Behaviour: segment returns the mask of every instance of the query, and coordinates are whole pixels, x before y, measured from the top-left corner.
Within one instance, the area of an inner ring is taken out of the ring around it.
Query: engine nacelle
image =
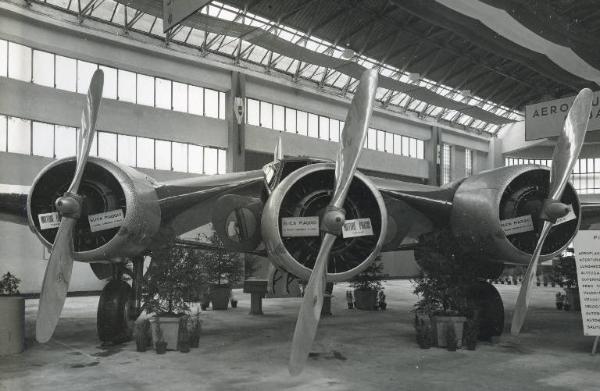
[[[302,279],[308,280],[315,263],[321,240],[319,236],[296,236],[282,233],[282,219],[292,217],[319,216],[318,227],[322,215],[331,198],[334,186],[335,168],[334,163],[319,163],[302,167],[291,173],[274,189],[267,202],[262,215],[262,236],[272,261],[287,271]],[[378,255],[385,239],[387,226],[387,213],[383,199],[379,191],[366,176],[356,171],[344,205],[347,220],[370,218],[373,235],[343,238],[338,238],[333,245],[328,266],[327,280],[334,282],[347,280],[364,270]]]
[[[505,167],[484,172],[466,179],[459,186],[454,196],[451,217],[451,228],[456,238],[467,237],[471,243],[480,243],[482,252],[487,253],[491,259],[509,263],[527,264],[535,248],[543,222],[539,217],[543,201],[548,195],[550,170],[546,167],[529,165]],[[563,251],[577,233],[580,221],[580,204],[574,188],[569,182],[566,187],[561,200],[564,204],[572,205],[573,213],[568,221],[555,225],[551,230],[542,249],[541,259],[549,259]],[[520,228],[505,232],[506,225],[510,220],[521,216],[525,218],[515,224]],[[505,228],[501,225],[505,221]]]
[[[99,158],[89,157],[78,193],[83,197],[83,202],[81,215],[74,229],[73,237],[76,260],[88,262],[104,261],[118,257],[137,255],[152,243],[152,238],[160,229],[161,213],[153,179],[139,172],[121,164]],[[72,157],[56,161],[44,168],[35,179],[30,191],[27,208],[30,227],[45,246],[51,247],[58,230],[58,226],[55,202],[68,188],[74,175],[76,158]]]

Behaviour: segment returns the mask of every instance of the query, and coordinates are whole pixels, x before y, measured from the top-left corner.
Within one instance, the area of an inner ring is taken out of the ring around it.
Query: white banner
[[[121,226],[124,219],[124,215],[122,209],[110,211],[108,212],[104,212],[92,215],[88,215],[88,219],[90,226],[90,230],[94,232],[114,228]]]
[[[54,228],[58,228],[60,224],[60,220],[58,212],[50,212],[52,213],[39,214],[38,217],[39,222],[41,231],[42,230],[50,229]]]
[[[287,217],[281,219],[282,237],[317,237],[320,235],[319,226],[319,216],[305,216],[303,217]]]
[[[343,238],[347,238],[365,236],[369,236],[373,235],[373,231],[370,219],[368,218],[359,219],[346,220],[342,228],[342,234]]]
[[[531,215],[527,215],[523,216],[519,216],[514,218],[505,219],[500,221],[501,228],[502,228],[506,236],[526,232],[533,231],[534,227]]]
[[[600,231],[596,230],[581,230],[577,234],[574,240],[575,254],[579,292],[581,304],[581,310],[583,322],[584,335],[589,336],[600,336]]]

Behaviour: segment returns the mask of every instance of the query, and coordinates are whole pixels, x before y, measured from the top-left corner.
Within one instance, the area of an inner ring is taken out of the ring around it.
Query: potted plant
[[[466,321],[465,326],[463,340],[463,345],[465,345],[468,350],[475,350],[477,343],[479,335],[479,325],[477,319],[471,318]]]
[[[188,325],[188,317],[182,319],[179,325],[180,327],[179,333],[178,348],[181,353],[189,353],[191,345],[190,339],[190,335]]]
[[[446,330],[446,346],[448,351],[456,351],[457,349],[458,344],[457,337],[455,329],[454,324],[451,323],[447,325]]]
[[[189,328],[190,348],[199,348],[199,342],[201,331],[201,326],[202,322],[200,318],[200,313],[196,312],[189,320]]]
[[[562,310],[563,308],[563,303],[565,299],[563,294],[561,292],[557,292],[555,296],[555,303],[556,307],[558,310]]]
[[[7,271],[0,279],[0,356],[5,355],[19,353],[24,350],[25,306],[25,299],[21,297],[18,289],[21,281],[14,275]]]
[[[562,255],[552,263],[553,274],[552,272],[553,281],[557,283],[564,289],[566,296],[565,302],[569,304],[567,307],[576,311],[581,311],[577,275],[575,259],[573,255]]]
[[[377,300],[379,291],[383,290],[381,282],[383,279],[382,273],[383,265],[381,261],[381,257],[377,257],[365,270],[353,277],[350,281],[350,285],[354,290],[354,308],[361,310],[377,310]]]
[[[135,326],[134,333],[136,345],[136,350],[139,352],[146,352],[147,348],[151,343],[152,338],[151,336],[150,323],[149,319],[145,319],[138,321],[136,321]]]
[[[159,338],[158,332],[160,328],[162,338],[171,349],[178,349],[180,322],[188,316],[189,308],[188,302],[196,296],[198,287],[206,284],[204,277],[194,250],[188,247],[177,245],[173,245],[166,248],[153,251],[152,256],[152,261],[147,271],[143,294],[143,307],[148,314],[152,314],[150,321],[152,328],[152,335],[155,345]]]
[[[227,251],[218,235],[214,233],[210,236],[203,235],[206,240],[215,246],[215,250],[198,250],[198,256],[201,267],[209,285],[209,291],[208,296],[212,305],[213,310],[226,310],[231,296],[231,291],[233,286],[241,281],[244,275],[244,266],[237,253]]]
[[[155,343],[155,350],[157,354],[165,354],[168,344],[163,337],[163,332],[161,327],[160,318],[157,318],[153,324],[153,332],[154,336],[153,336]]]
[[[427,349],[431,348],[433,340],[433,336],[432,332],[431,323],[429,320],[422,317],[415,313],[415,325],[416,337],[419,347],[423,349]]]

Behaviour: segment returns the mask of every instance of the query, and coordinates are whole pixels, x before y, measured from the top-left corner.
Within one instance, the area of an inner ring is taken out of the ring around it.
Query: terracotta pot
[[[19,353],[23,352],[24,348],[25,324],[25,298],[18,296],[0,296],[0,356]]]
[[[376,310],[377,304],[377,291],[373,290],[363,290],[355,289],[354,294],[355,305],[356,309],[363,310]]]

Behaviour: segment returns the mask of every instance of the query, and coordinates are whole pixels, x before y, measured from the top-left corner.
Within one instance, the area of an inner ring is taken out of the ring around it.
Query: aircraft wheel
[[[130,302],[132,293],[131,288],[127,283],[121,280],[111,280],[104,288],[99,300],[97,316],[97,330],[99,339],[103,342],[121,343],[130,340],[132,336],[132,328],[129,322],[129,313],[131,306]]]
[[[494,286],[484,281],[480,281],[469,290],[468,296],[468,300],[473,307],[477,310],[480,325],[479,336],[479,340],[488,340],[492,337],[501,335],[504,328],[504,306],[500,295]]]

